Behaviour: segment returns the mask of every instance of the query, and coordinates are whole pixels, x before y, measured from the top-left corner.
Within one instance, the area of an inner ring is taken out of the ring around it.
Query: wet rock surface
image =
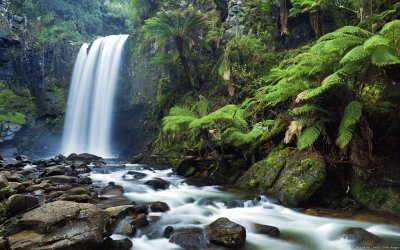
[[[234,222],[233,222],[226,218],[220,218],[207,226],[206,225],[207,238],[211,243],[229,248],[236,248],[244,245],[246,240],[246,229],[242,226]]]
[[[154,179],[147,181],[143,184],[145,184],[152,187],[156,190],[164,190],[168,188],[169,187],[169,183],[163,179],[159,178],[154,178]]]

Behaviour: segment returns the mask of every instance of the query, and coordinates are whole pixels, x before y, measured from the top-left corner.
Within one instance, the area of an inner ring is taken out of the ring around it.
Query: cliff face
[[[8,116],[12,108],[9,103],[0,103],[0,154],[5,155],[11,155],[19,153],[41,156],[53,155],[59,153],[59,145],[61,140],[63,120],[70,81],[76,55],[82,43],[94,41],[95,37],[115,34],[130,33],[130,27],[125,0],[105,1],[100,0],[75,2],[69,2],[62,0],[48,1],[25,0],[21,1],[0,0],[0,91],[6,91],[19,98],[23,91],[29,93],[32,102],[30,106],[31,110],[25,107],[15,110],[25,116],[25,120],[17,123],[1,117],[6,112]],[[144,117],[148,109],[146,105],[154,95],[155,89],[154,75],[147,73],[148,68],[138,69],[145,64],[132,62],[130,53],[131,46],[127,46],[121,77],[122,83],[118,91],[116,119],[115,124],[116,128],[115,135],[120,151],[134,151],[136,141],[146,139],[137,131],[143,131]],[[140,52],[135,57],[145,57],[147,52]],[[127,138],[133,142],[130,146],[123,143]],[[139,62],[143,62],[143,58],[135,58]]]

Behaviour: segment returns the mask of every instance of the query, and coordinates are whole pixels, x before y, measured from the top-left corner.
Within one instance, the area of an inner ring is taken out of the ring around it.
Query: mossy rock
[[[400,215],[400,189],[392,187],[370,187],[366,186],[360,178],[354,177],[350,184],[350,191],[355,200],[361,205],[366,208],[372,210],[386,212],[396,215]]]
[[[283,150],[274,150],[264,159],[252,165],[248,171],[244,175],[240,177],[236,183],[239,187],[246,188],[259,188],[264,191],[270,188],[274,182],[275,179],[284,166],[287,158],[292,150],[291,148],[287,148]]]
[[[284,205],[291,206],[296,206],[302,202],[308,200],[323,183],[326,177],[326,165],[322,157],[318,154],[307,154],[296,151],[294,151],[286,161],[285,166],[280,175],[278,180],[274,183],[272,188],[268,192],[279,199]]]
[[[243,188],[257,188],[262,192],[277,198],[285,205],[290,206],[295,206],[304,201],[308,200],[312,195],[322,184],[326,177],[326,165],[322,157],[316,153],[308,153],[300,151],[294,148],[286,148],[282,150],[277,149],[272,151],[265,159],[254,164],[235,184]]]

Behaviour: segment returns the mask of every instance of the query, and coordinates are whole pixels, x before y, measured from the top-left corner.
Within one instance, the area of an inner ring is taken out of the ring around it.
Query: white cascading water
[[[89,48],[89,44],[83,44],[76,60],[73,73],[68,101],[64,127],[64,131],[61,152],[66,155],[73,153],[89,153],[98,155],[104,157],[111,157],[112,153],[111,140],[113,107],[115,92],[118,80],[119,72],[124,46],[129,35],[114,35],[105,37],[98,38]]]
[[[355,240],[343,237],[345,230],[352,227],[361,227],[396,246],[400,245],[400,227],[395,225],[381,224],[372,222],[312,216],[297,212],[293,210],[270,202],[268,198],[263,196],[261,200],[247,200],[242,198],[237,194],[226,192],[217,186],[196,187],[185,183],[185,179],[173,174],[172,170],[161,170],[153,171],[142,165],[127,164],[122,167],[118,164],[115,166],[109,165],[106,170],[95,170],[89,175],[94,182],[101,182],[105,184],[112,182],[123,186],[125,191],[124,196],[133,201],[140,203],[160,201],[166,202],[170,206],[170,211],[163,213],[151,212],[147,218],[158,218],[150,228],[138,230],[136,236],[131,239],[133,243],[132,249],[148,250],[161,249],[166,250],[183,249],[162,237],[164,230],[167,226],[180,227],[203,227],[221,217],[225,217],[245,227],[247,232],[246,246],[242,250],[346,250],[355,249]],[[255,232],[254,227],[255,223],[270,225],[278,227],[283,237],[279,238],[273,238]],[[170,183],[170,187],[165,190],[156,191],[143,183],[154,178],[162,178]],[[129,173],[130,169],[146,175],[144,179],[137,179]],[[126,236],[114,234],[113,239],[126,238]],[[147,237],[146,235],[155,235],[157,231],[160,237]],[[385,246],[389,244],[381,243]]]

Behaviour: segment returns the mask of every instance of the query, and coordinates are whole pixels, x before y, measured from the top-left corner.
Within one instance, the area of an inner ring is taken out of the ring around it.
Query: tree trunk
[[[189,83],[191,87],[195,87],[194,86],[190,73],[190,70],[187,59],[186,58],[184,54],[184,40],[180,37],[176,37],[176,40],[175,38],[177,48],[179,55],[180,60],[182,64],[187,83]]]
[[[281,35],[287,35],[288,33],[288,26],[287,28],[288,16],[287,4],[286,0],[280,0],[280,13],[281,31]]]
[[[324,33],[323,20],[323,16],[321,12],[312,12],[309,14],[310,22],[310,23],[315,34],[317,38],[322,36]]]

